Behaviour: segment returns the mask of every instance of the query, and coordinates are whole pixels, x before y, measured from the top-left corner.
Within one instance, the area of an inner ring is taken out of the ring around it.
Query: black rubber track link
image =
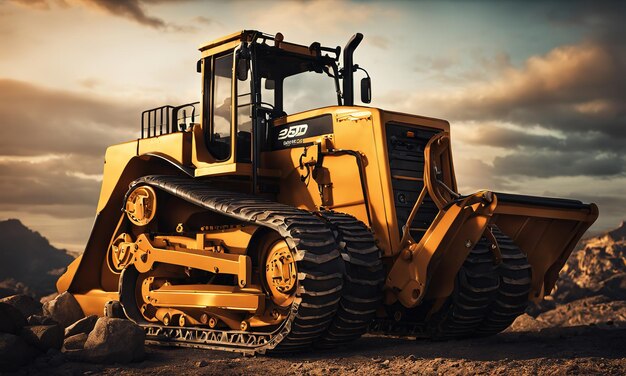
[[[425,331],[428,337],[439,340],[468,337],[482,324],[498,292],[500,284],[497,272],[498,266],[494,264],[493,254],[490,249],[491,245],[485,238],[481,239],[471,251],[457,274],[454,291],[444,304],[442,308],[427,321]]]
[[[314,344],[318,347],[330,348],[345,344],[357,339],[366,332],[367,328],[374,316],[382,298],[382,289],[385,275],[381,258],[381,252],[372,233],[362,222],[347,214],[329,211],[315,213],[325,220],[332,230],[340,249],[345,268],[344,281],[340,303],[337,311],[324,335]]]
[[[526,256],[513,242],[510,238],[502,233],[498,228],[494,226],[492,231],[497,240],[502,256],[502,263],[499,264],[498,271],[500,281],[498,292],[488,311],[487,315],[483,321],[476,330],[476,335],[485,336],[497,334],[511,325],[516,318],[524,312],[528,304],[528,296],[530,291],[532,271]]]
[[[287,352],[302,350],[310,347],[328,328],[340,302],[344,269],[339,249],[332,232],[323,220],[309,212],[269,200],[239,193],[222,191],[210,187],[210,182],[174,176],[153,175],[140,178],[132,183],[129,192],[139,185],[149,185],[210,211],[234,218],[242,222],[266,227],[279,233],[291,248],[297,263],[299,281],[295,300],[288,317],[274,332],[246,332],[200,328],[174,328],[144,323],[148,342],[166,345],[198,347],[248,353]],[[122,286],[120,294],[125,295]]]

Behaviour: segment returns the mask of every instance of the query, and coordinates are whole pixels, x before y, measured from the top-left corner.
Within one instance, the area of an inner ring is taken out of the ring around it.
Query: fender
[[[165,156],[152,153],[148,153],[143,155],[131,157],[116,183],[112,193],[96,214],[93,226],[83,254],[68,266],[67,270],[59,279],[56,286],[59,293],[66,291],[76,294],[83,293],[95,289],[107,291],[117,291],[119,280],[119,276],[110,272],[103,261],[106,256],[107,250],[102,244],[108,245],[118,222],[121,216],[120,209],[123,203],[124,196],[130,183],[139,177],[157,172],[165,174],[193,176],[193,169],[181,165],[175,161]],[[103,181],[108,179],[112,178],[105,175]]]

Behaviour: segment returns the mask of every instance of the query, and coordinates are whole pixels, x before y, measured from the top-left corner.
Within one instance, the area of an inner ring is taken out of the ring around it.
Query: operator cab
[[[308,47],[284,42],[281,34],[271,36],[254,31],[245,31],[211,43],[201,49],[203,56],[198,65],[203,75],[204,94],[203,111],[204,136],[209,153],[218,161],[228,161],[234,151],[236,162],[251,163],[253,158],[253,136],[254,122],[259,123],[260,147],[265,148],[267,140],[267,126],[275,119],[287,115],[285,103],[285,88],[289,89],[290,77],[307,73],[315,75],[316,87],[324,87],[330,89],[312,96],[305,96],[309,103],[312,97],[323,99],[314,102],[318,107],[341,104],[337,59],[341,48],[330,49],[321,47],[319,43],[315,43]],[[294,93],[286,92],[291,98],[295,97]],[[236,141],[232,145],[233,133]]]

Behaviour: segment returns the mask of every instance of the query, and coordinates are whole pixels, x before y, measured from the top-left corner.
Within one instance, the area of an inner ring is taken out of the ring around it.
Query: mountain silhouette
[[[51,245],[45,237],[22,224],[18,219],[11,219],[0,222],[0,296],[5,296],[17,293],[25,293],[39,297],[50,294],[56,291],[55,283],[58,277],[73,259],[65,250],[58,249]]]

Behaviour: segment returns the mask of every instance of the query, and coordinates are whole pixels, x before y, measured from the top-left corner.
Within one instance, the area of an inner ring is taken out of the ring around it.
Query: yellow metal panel
[[[191,158],[191,140],[192,136],[191,132],[177,132],[150,138],[140,139],[138,142],[138,154],[141,155],[151,153],[167,156],[170,160],[174,160],[179,164],[187,166],[190,165]]]
[[[211,41],[203,44],[198,49],[203,52],[228,42],[241,41],[245,34],[243,29],[242,30]]]
[[[97,210],[98,213],[103,210],[114,190],[129,160],[133,157],[137,155],[137,140],[111,146],[107,150],[105,156],[103,179]]]

